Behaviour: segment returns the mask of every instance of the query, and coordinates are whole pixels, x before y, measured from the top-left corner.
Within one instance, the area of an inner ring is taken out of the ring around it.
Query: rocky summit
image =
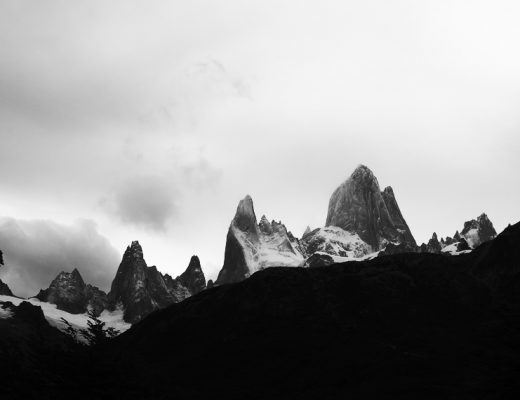
[[[196,255],[192,256],[189,264],[187,268],[184,273],[177,277],[177,279],[182,285],[188,289],[191,295],[198,293],[206,288],[206,280],[204,275],[202,271],[200,261]]]
[[[196,256],[192,257],[190,264],[185,272],[175,279],[168,275],[161,274],[155,266],[148,267],[144,259],[142,248],[138,241],[134,241],[126,250],[111,287],[109,295],[109,302],[111,310],[121,306],[124,310],[124,321],[132,323],[136,323],[153,311],[181,301],[206,288],[205,278],[200,266],[200,262]]]
[[[464,227],[460,234],[457,230],[453,237],[440,238],[440,242],[435,232],[427,245],[423,243],[420,247],[420,252],[439,253],[450,255],[456,255],[462,253],[471,251],[482,244],[494,239],[497,235],[492,223],[486,214],[482,213],[477,219],[473,219],[464,223]]]
[[[224,259],[224,264],[215,283],[219,285],[229,283],[238,282],[248,277],[255,272],[273,266],[300,266],[304,261],[304,256],[299,242],[286,228],[284,224],[274,221],[269,222],[264,215],[258,224],[254,208],[252,198],[248,195],[239,202],[235,216],[231,222],[227,235]]]
[[[465,222],[463,230],[461,231],[461,235],[465,238],[471,248],[475,248],[487,241],[491,240],[496,237],[497,233],[494,228],[492,223],[488,217],[484,212],[476,220],[474,219],[470,221]]]
[[[361,165],[354,171],[350,177],[335,190],[330,199],[326,221],[326,226],[335,226],[349,232],[355,233],[375,251],[381,250],[389,243],[405,243],[416,247],[415,240],[399,208],[392,188],[388,187],[381,191],[376,177],[368,167]]]
[[[88,308],[92,308],[97,314],[101,313],[107,306],[107,295],[102,291],[96,287],[86,284],[78,270],[74,269],[71,273],[61,271],[57,277],[53,280],[48,288],[39,292],[35,297],[42,301],[51,303],[56,305],[58,309],[74,314],[85,313]]]

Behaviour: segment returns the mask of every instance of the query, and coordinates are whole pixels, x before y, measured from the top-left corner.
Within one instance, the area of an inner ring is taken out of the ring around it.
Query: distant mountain
[[[181,275],[176,278],[182,285],[188,289],[191,295],[197,294],[198,293],[206,288],[206,280],[201,268],[200,259],[196,256],[192,256],[189,264],[186,270]]]
[[[460,234],[465,238],[471,248],[473,249],[477,247],[481,244],[493,239],[496,237],[497,233],[494,228],[492,223],[489,219],[487,215],[483,213],[475,220],[468,221],[464,223],[464,227]]]
[[[148,267],[144,259],[142,249],[138,241],[134,241],[126,250],[111,286],[111,290],[108,295],[97,287],[85,283],[79,271],[75,269],[71,272],[60,272],[47,289],[42,290],[34,297],[41,301],[56,305],[57,309],[73,314],[84,314],[91,308],[99,315],[105,310],[114,311],[120,308],[124,310],[124,321],[131,323],[136,323],[153,311],[184,300],[206,288],[206,281],[198,257],[193,256],[185,272],[174,279],[168,274],[164,275],[159,272],[155,266]],[[3,287],[0,283],[0,294],[11,296],[8,292],[2,293]]]
[[[108,299],[106,293],[96,287],[85,283],[79,271],[75,268],[71,273],[61,271],[46,290],[41,290],[35,297],[41,301],[50,303],[56,305],[58,309],[66,311],[73,314],[79,314],[84,313],[91,307],[98,315],[108,306]]]
[[[281,222],[269,222],[264,215],[258,224],[252,199],[249,195],[240,201],[235,215],[230,225],[227,236],[224,260],[224,264],[215,283],[218,285],[240,281],[248,277],[255,272],[273,266],[300,266],[304,261],[304,256],[299,242],[286,228]]]
[[[204,289],[206,285],[206,281],[197,257],[193,257],[186,271],[180,276],[175,279],[168,275],[161,274],[155,266],[148,267],[143,256],[143,251],[138,241],[134,241],[126,250],[112,284],[108,298],[111,310],[121,306],[124,310],[124,320],[131,323],[136,323],[153,311],[181,301],[190,296]]]
[[[305,254],[311,256],[316,253],[324,253],[333,257],[337,262],[346,261],[340,258],[357,259],[362,258],[373,252],[371,246],[362,240],[357,233],[353,233],[334,226],[330,226],[322,228],[318,228],[305,234],[301,240],[301,245],[305,250]]]
[[[482,213],[477,219],[473,219],[465,222],[461,232],[457,231],[453,237],[441,238],[439,242],[436,232],[427,244],[423,244],[419,247],[421,252],[438,253],[456,255],[464,252],[468,252],[484,243],[489,241],[495,238],[497,234],[492,223],[486,214]]]
[[[398,205],[392,187],[386,187],[382,192],[376,177],[368,167],[360,165],[345,182],[335,190],[330,199],[326,222],[326,226],[335,226],[349,232],[355,233],[365,242],[371,246],[373,251],[381,250],[389,243],[399,244],[404,243],[416,246],[416,243]]]
[[[371,260],[331,265],[326,268],[268,268],[239,283],[216,287],[151,315],[140,324],[121,335],[103,352],[103,359],[116,360],[119,379],[108,386],[116,393],[124,391],[146,397],[152,393],[158,397],[174,394],[180,398],[397,398],[401,399],[470,398],[517,398],[520,388],[518,379],[520,310],[520,223],[507,229],[495,239],[484,244],[471,253],[453,257],[436,254],[413,253],[392,255]]]
[[[239,204],[227,234],[224,264],[216,281],[217,285],[241,281],[257,271],[274,266],[287,266],[318,267],[337,262],[375,257],[379,251],[385,250],[386,254],[404,252],[417,251],[417,245],[401,212],[391,186],[381,191],[377,179],[368,167],[361,165],[352,173],[350,177],[335,190],[330,199],[325,227],[312,230],[308,226],[300,240],[296,239],[280,222],[269,222],[264,215],[258,224],[250,195],[245,197]]]

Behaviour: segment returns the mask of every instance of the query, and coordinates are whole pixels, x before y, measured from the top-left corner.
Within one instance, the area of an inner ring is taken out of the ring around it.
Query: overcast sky
[[[373,169],[382,187],[391,185],[406,220],[419,244],[436,232],[443,237],[461,229],[464,221],[486,212],[498,230],[520,219],[520,112],[520,1],[418,1],[287,1],[201,0],[177,1],[46,1],[0,0],[0,215],[0,245],[7,265],[0,277],[22,296],[48,284],[58,270],[78,267],[86,279],[107,290],[126,246],[133,240],[141,241],[147,263],[175,276],[185,269],[192,254],[198,254],[207,277],[214,278],[222,265],[227,229],[240,199],[250,193],[258,215],[282,221],[299,237],[307,226],[323,226],[330,194],[361,162]]]

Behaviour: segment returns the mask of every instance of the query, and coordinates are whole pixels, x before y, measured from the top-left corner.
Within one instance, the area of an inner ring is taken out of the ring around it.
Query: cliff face
[[[464,227],[460,234],[461,236],[465,238],[471,248],[475,248],[484,243],[493,239],[498,235],[492,223],[488,217],[485,212],[475,219],[471,220],[464,223]]]
[[[113,282],[109,296],[109,302],[112,309],[121,306],[124,310],[124,318],[126,322],[136,323],[152,312],[156,310],[181,301],[206,288],[206,282],[198,257],[193,256],[188,267],[185,272],[175,279],[168,275],[161,274],[155,266],[148,267],[144,259],[142,247],[135,240],[126,250]]]
[[[179,276],[177,278],[181,285],[188,289],[191,295],[198,293],[206,288],[206,280],[201,268],[200,259],[196,256],[192,256],[189,264],[186,270]]]
[[[220,284],[238,282],[248,277],[256,271],[275,266],[299,266],[303,264],[304,258],[299,241],[288,231],[284,224],[274,221],[269,222],[264,215],[258,224],[252,200],[249,195],[240,201],[235,215],[230,225],[227,235],[225,251],[224,264],[215,283]]]
[[[48,288],[39,292],[35,297],[42,301],[51,303],[56,305],[58,309],[74,314],[85,313],[90,306],[97,314],[101,313],[107,306],[107,295],[102,291],[96,287],[85,284],[79,270],[75,269],[71,272],[60,272],[57,277],[53,280]]]
[[[384,191],[381,191],[377,179],[369,168],[365,166],[359,166],[346,181],[337,188],[332,195],[329,204],[326,226],[335,226],[349,232],[358,234],[360,238],[371,246],[373,251],[381,250],[389,243],[400,244],[417,245],[400,210],[391,187],[387,187]]]
[[[155,267],[148,267],[143,257],[143,252],[139,242],[134,241],[126,250],[115,277],[112,283],[109,299],[112,309],[121,304],[124,309],[124,317],[125,321],[132,323],[138,322],[141,318],[155,310],[166,306],[175,302],[175,299],[170,294],[162,276]]]

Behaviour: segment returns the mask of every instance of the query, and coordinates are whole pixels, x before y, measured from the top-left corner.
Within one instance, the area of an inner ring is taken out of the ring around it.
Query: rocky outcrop
[[[219,285],[241,281],[257,271],[274,266],[299,266],[303,264],[304,258],[299,241],[287,230],[284,224],[274,221],[270,222],[264,215],[258,224],[257,221],[252,200],[249,195],[239,202],[235,216],[230,225],[227,236],[224,259],[224,264],[215,283]]]
[[[134,241],[126,250],[120,265],[111,286],[111,290],[109,294],[109,300],[111,308],[115,308],[120,304],[124,309],[124,318],[126,322],[135,323],[156,309],[164,307],[176,301],[170,293],[162,275],[157,271],[156,267],[148,267],[143,257],[143,251],[138,241]]]
[[[470,246],[464,238],[461,238],[459,242],[457,242],[457,252],[467,251],[471,250]]]
[[[307,227],[304,232],[302,236],[302,238],[309,234],[309,232],[310,234],[312,230],[311,230],[310,226],[307,226]]]
[[[177,277],[178,282],[188,289],[191,296],[198,293],[206,288],[206,280],[202,270],[199,258],[195,255],[192,257],[188,266],[184,273]]]
[[[13,296],[13,294],[8,285],[0,280],[0,295]],[[0,251],[0,266],[4,265],[3,254],[1,250]]]
[[[200,266],[200,262],[196,256],[192,257],[190,264],[185,272],[175,279],[168,275],[161,274],[155,266],[148,267],[143,256],[143,251],[138,241],[134,241],[126,250],[111,287],[109,295],[109,302],[111,310],[121,306],[124,310],[124,321],[131,323],[136,323],[152,312],[156,310],[181,301],[204,289],[206,285],[204,275]]]
[[[323,253],[314,253],[309,257],[305,260],[304,267],[311,268],[323,267],[331,265],[335,263],[334,258],[331,256],[327,254]]]
[[[497,233],[487,215],[483,213],[478,218],[464,223],[464,227],[461,232],[457,231],[452,238],[448,236],[444,239],[438,240],[436,234],[434,233],[428,244],[422,244],[420,248],[420,252],[440,253],[448,255],[455,255],[468,252],[482,244],[495,238]]]
[[[10,296],[14,296],[8,285],[1,280],[0,281],[0,295]]]
[[[396,244],[392,243],[388,243],[385,248],[378,253],[378,257],[385,255],[393,255],[398,254],[413,253],[418,252],[420,249],[415,245],[408,243],[400,243]]]
[[[388,187],[381,191],[377,179],[368,167],[360,165],[347,180],[336,189],[330,198],[326,226],[336,226],[346,231],[358,234],[361,239],[372,247],[373,251],[381,250],[389,243],[406,243],[416,247],[416,243],[403,217],[396,200],[392,188]]]
[[[426,246],[426,250],[425,252],[437,254],[441,253],[442,247],[440,242],[439,242],[437,234],[434,232],[431,239],[428,242]]]
[[[301,242],[306,254],[310,257],[315,253],[325,253],[331,256],[335,256],[354,259],[363,257],[371,253],[371,247],[366,243],[355,233],[348,232],[340,228],[333,226],[322,228],[318,228],[309,233],[302,238]]]
[[[75,269],[70,273],[61,271],[56,278],[51,283],[48,289],[42,290],[35,297],[42,301],[51,303],[56,305],[58,309],[74,314],[85,313],[87,309],[92,308],[96,314],[100,314],[107,306],[108,302],[107,295],[98,288],[85,283],[79,271]]]
[[[489,219],[487,215],[483,213],[475,220],[468,221],[464,223],[464,227],[460,235],[465,238],[471,248],[473,249],[486,242],[493,239],[498,235],[494,228],[492,223]]]

